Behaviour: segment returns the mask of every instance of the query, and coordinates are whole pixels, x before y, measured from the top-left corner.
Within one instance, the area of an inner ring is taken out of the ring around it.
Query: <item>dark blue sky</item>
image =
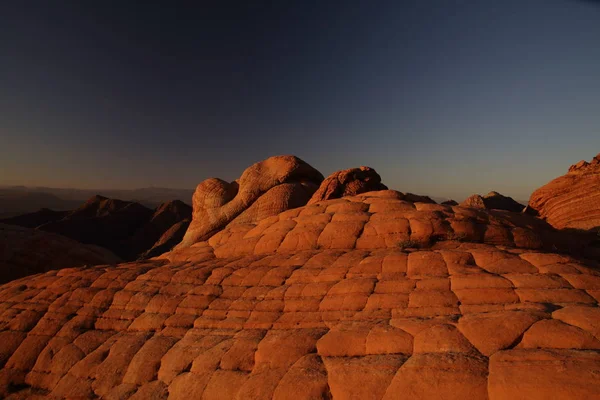
[[[600,151],[600,3],[580,0],[472,0],[348,1],[199,2],[167,7],[168,2],[33,2],[4,2],[0,8],[0,183],[85,188],[192,187],[210,175],[233,180],[250,164],[275,154],[296,154],[327,175],[335,170],[362,165],[374,166],[388,186],[398,190],[458,198],[494,190],[522,199],[581,159],[590,159]]]

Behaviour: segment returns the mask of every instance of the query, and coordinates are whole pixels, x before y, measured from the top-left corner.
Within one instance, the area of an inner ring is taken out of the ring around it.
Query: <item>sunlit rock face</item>
[[[597,398],[600,394],[600,311],[600,274],[597,263],[542,250],[560,245],[561,236],[544,222],[528,215],[406,201],[402,192],[378,191],[311,204],[256,221],[230,225],[212,237],[145,262],[52,271],[0,285],[0,396],[5,398],[208,399],[339,399],[352,398],[393,399],[409,394],[411,398],[496,399]]]
[[[369,167],[361,166],[362,167],[338,171],[326,178],[319,188],[313,195],[308,204],[316,203],[320,201],[352,196],[371,191],[388,190],[387,186],[381,183],[381,178],[375,170]]]
[[[600,263],[583,258],[587,248],[577,235],[558,231],[542,219],[523,213],[451,204],[438,205],[427,197],[385,189],[373,169],[342,170],[326,179],[300,159],[285,156],[268,159],[247,169],[239,180],[230,184],[213,178],[200,184],[194,196],[194,218],[180,247],[149,260],[110,266],[60,269],[0,285],[0,397],[10,399],[38,398],[65,399],[377,399],[583,399],[600,398]],[[165,233],[164,242],[174,241],[186,230],[184,221]]]
[[[568,173],[553,180],[537,190],[530,196],[528,211],[535,213],[546,220],[550,224],[558,229],[569,228],[585,230],[600,228],[600,154],[590,162],[582,161],[570,167]]]
[[[199,184],[193,196],[193,216],[192,221],[179,247],[186,247],[209,238],[235,219],[241,222],[256,221],[279,213],[288,209],[305,205],[323,180],[322,174],[300,159],[294,156],[275,156],[255,164],[246,169],[239,179],[231,183],[215,178],[208,179]]]

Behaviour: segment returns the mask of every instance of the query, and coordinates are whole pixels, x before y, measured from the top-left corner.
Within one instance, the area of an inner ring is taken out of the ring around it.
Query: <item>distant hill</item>
[[[56,211],[46,208],[33,212],[9,218],[0,219],[0,223],[15,225],[59,234],[82,243],[100,246],[110,250],[124,260],[151,257],[168,250],[180,241],[191,219],[192,207],[179,200],[167,201],[152,209],[136,202],[111,199],[96,194],[70,211]]]
[[[77,200],[70,200],[58,197],[54,194],[46,192],[30,191],[26,189],[18,188],[0,188],[0,218],[4,218],[32,212],[45,208],[51,209],[57,211],[64,211],[72,209],[78,206],[82,202]]]
[[[62,211],[73,210],[88,199],[98,194],[108,198],[117,198],[126,201],[135,201],[149,208],[155,208],[164,202],[177,199],[190,204],[194,190],[190,189],[155,188],[155,187],[126,190],[114,189],[73,189],[42,187],[8,186],[0,186],[0,218],[7,218],[23,214],[36,212],[43,208],[47,208],[56,211]]]

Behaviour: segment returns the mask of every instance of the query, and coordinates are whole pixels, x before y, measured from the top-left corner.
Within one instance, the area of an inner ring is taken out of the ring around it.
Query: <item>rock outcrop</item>
[[[418,399],[600,399],[600,263],[582,257],[587,244],[533,216],[504,210],[435,204],[430,198],[385,189],[307,204],[323,176],[296,157],[276,157],[250,167],[239,180],[230,184],[213,178],[200,184],[194,196],[193,220],[182,245],[156,258],[125,264],[56,270],[0,285],[0,398],[102,399],[362,399],[389,400],[403,397]],[[158,242],[183,234],[185,219],[165,233]]]
[[[233,223],[213,235],[206,241],[199,242],[188,248],[178,248],[159,257],[174,261],[190,261],[199,253],[209,252],[220,258],[229,258],[276,253],[281,254],[293,254],[300,251],[327,249],[339,249],[376,250],[392,248],[430,248],[456,241],[463,242],[480,243],[526,249],[560,251],[581,254],[585,252],[587,243],[571,235],[559,232],[543,221],[528,215],[500,210],[478,210],[457,206],[452,207],[435,204],[406,201],[403,193],[391,190],[385,190],[320,202],[289,210],[257,222]]]
[[[276,215],[285,210],[305,205],[323,180],[322,174],[302,160],[294,156],[276,156],[254,164],[245,170],[240,178],[234,182],[228,183],[217,178],[207,179],[198,185],[193,197],[193,216],[192,221],[179,247],[186,247],[209,238],[235,219],[240,223],[257,221],[270,216]]]
[[[129,253],[128,259],[136,259],[154,247],[153,254],[172,243],[171,248],[179,242],[172,244],[173,231],[162,240],[162,236],[173,227],[183,221],[187,221],[188,226],[192,215],[192,207],[178,200],[163,203],[157,207],[149,221],[145,223],[137,229],[135,233],[123,243],[123,246]],[[174,231],[180,231],[180,227]],[[179,240],[183,239],[180,236]]]
[[[600,154],[590,162],[582,161],[570,167],[567,174],[557,178],[535,191],[529,199],[528,211],[542,218],[557,229],[563,229],[568,228],[582,230],[597,230],[600,226]]]
[[[524,210],[525,206],[519,203],[510,197],[506,196],[494,191],[493,191],[482,197],[476,193],[459,204],[464,207],[494,210],[502,210],[519,213]]]
[[[171,226],[168,230],[164,232],[161,236],[153,245],[150,249],[142,253],[139,257],[139,259],[146,259],[158,256],[170,250],[181,242],[191,222],[191,219],[185,219]]]
[[[369,167],[362,166],[359,168],[354,168],[335,172],[325,179],[318,189],[313,195],[308,203],[309,204],[315,203],[320,201],[352,196],[367,192],[382,190],[388,190],[387,186],[381,183],[381,178],[375,170]]]
[[[61,268],[67,268],[105,264],[115,264],[123,260],[104,248],[90,245],[85,245],[60,235],[12,225],[0,224],[0,284],[25,276]]]
[[[598,263],[540,250],[551,244],[553,228],[533,217],[504,211],[481,210],[405,201],[397,191],[380,191],[310,204],[254,222],[230,225],[205,241],[167,253],[164,258],[120,265],[53,271],[0,285],[0,397],[10,399],[37,398],[224,399],[394,399],[401,395],[417,399],[600,398],[600,324]],[[438,239],[422,249],[406,248],[405,243],[434,237]]]

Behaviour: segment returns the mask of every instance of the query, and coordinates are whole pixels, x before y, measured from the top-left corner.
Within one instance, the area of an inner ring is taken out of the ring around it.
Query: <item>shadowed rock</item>
[[[188,225],[192,214],[192,207],[178,200],[173,201],[166,202],[157,207],[150,220],[137,229],[133,236],[125,241],[123,245],[129,253],[129,259],[134,259],[153,248],[156,243],[157,245],[152,252],[155,256],[159,250],[166,247],[171,243],[171,248],[179,242],[173,243],[173,235],[181,230],[181,225],[163,239],[162,236],[174,226],[182,221],[187,220]],[[182,235],[179,240],[184,236]]]
[[[456,206],[460,204],[454,200],[447,200],[440,203],[443,205],[452,206]]]
[[[94,196],[74,211],[60,212],[44,209],[37,212],[3,220],[7,223],[61,234],[79,242],[104,247],[117,254],[124,260],[134,260],[154,247],[151,254],[156,257],[161,249],[169,250],[179,242],[172,243],[175,237],[181,240],[182,235],[169,235],[161,241],[161,237],[172,227],[181,221],[191,219],[192,207],[178,200],[163,203],[153,211],[137,203],[111,199],[101,196]]]
[[[524,210],[525,206],[519,203],[510,197],[506,196],[494,191],[493,191],[482,197],[476,193],[459,204],[464,207],[477,208],[477,209],[502,210],[513,212],[521,212]]]
[[[47,223],[54,222],[60,220],[70,213],[67,211],[54,211],[47,208],[43,208],[38,211],[31,213],[17,216],[0,220],[0,223],[15,225],[28,228],[35,228],[39,226]]]
[[[181,242],[189,226],[191,219],[186,219],[172,225],[168,230],[164,232],[161,236],[153,245],[150,249],[142,253],[138,258],[141,259],[146,259],[158,256],[170,250]]]
[[[56,269],[105,264],[116,264],[122,260],[108,250],[97,246],[85,245],[60,235],[12,225],[0,224],[0,282],[2,283],[29,275]]]

